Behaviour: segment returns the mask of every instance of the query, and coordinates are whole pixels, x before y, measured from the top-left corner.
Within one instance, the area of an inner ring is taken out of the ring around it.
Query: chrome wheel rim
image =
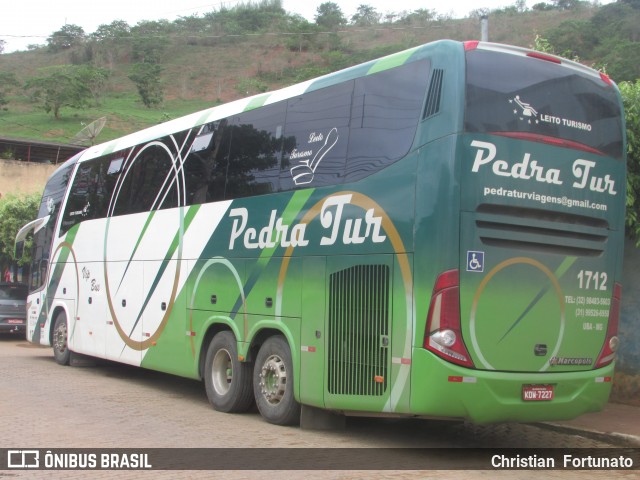
[[[259,386],[262,394],[269,404],[276,405],[282,400],[286,392],[287,380],[287,371],[283,360],[277,355],[270,355],[264,363],[261,369]]]
[[[57,351],[61,353],[65,352],[67,345],[67,327],[65,322],[60,322],[54,333],[54,345]]]
[[[219,349],[216,353],[212,361],[212,369],[211,378],[213,387],[216,393],[220,395],[226,395],[230,389],[233,377],[232,364],[232,360],[230,352],[225,349]]]

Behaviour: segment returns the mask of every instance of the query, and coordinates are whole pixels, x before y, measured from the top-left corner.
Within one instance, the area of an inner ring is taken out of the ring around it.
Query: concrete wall
[[[622,300],[619,330],[619,337],[621,341],[617,362],[612,399],[616,401],[640,406],[640,248],[636,248],[634,242],[626,240],[625,249],[622,290]]]
[[[49,176],[55,171],[56,165],[9,160],[0,160],[0,194],[5,195],[9,193],[17,194],[20,193],[41,193]]]

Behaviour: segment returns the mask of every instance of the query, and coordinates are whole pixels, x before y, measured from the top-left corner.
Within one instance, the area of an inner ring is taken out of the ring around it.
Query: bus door
[[[28,233],[33,232],[32,261],[30,267],[29,283],[27,340],[45,345],[49,345],[49,336],[44,327],[49,315],[48,300],[55,295],[55,285],[48,284],[51,278],[49,263],[52,258],[52,246],[56,233],[61,206],[65,196],[70,178],[77,161],[81,154],[78,154],[63,164],[49,179],[45,187],[36,221],[31,222],[20,230],[16,238],[16,242],[23,242]]]

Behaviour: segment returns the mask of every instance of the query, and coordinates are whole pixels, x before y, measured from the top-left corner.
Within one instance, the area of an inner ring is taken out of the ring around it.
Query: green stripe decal
[[[138,238],[131,255],[127,263],[124,273],[116,291],[116,295],[118,293],[121,286],[122,282],[126,276],[128,270],[134,257],[145,234],[154,216],[156,211],[151,211],[147,218],[147,219],[141,233]],[[105,241],[106,243],[106,236]]]
[[[420,47],[417,47],[412,49],[401,52],[381,59],[374,64],[367,73],[368,75],[386,70],[400,66],[404,64]]]
[[[500,339],[498,343],[500,343],[521,321],[542,298],[547,292],[552,285],[548,284],[543,287],[529,304],[522,313]],[[559,266],[554,273],[556,278],[560,279],[576,261],[578,257],[568,256]]]
[[[282,213],[282,220],[290,224],[297,217],[304,206],[315,189],[306,189],[296,191]],[[252,289],[260,277],[264,269],[268,264],[272,257],[278,247],[265,248],[258,259],[256,266],[249,277],[245,285],[245,297],[248,297]],[[232,310],[232,318],[235,318],[243,302],[242,295],[237,300]]]
[[[567,256],[563,262],[561,264],[556,270],[554,273],[555,277],[559,279],[562,277],[575,262],[578,258],[574,256]]]
[[[195,126],[201,126],[208,122],[211,115],[211,110],[207,110],[203,111],[195,124]]]
[[[71,250],[67,248],[60,249],[59,247],[60,253],[57,260],[55,260],[55,268],[52,274],[47,291],[47,297],[54,297],[64,270]],[[65,242],[72,247],[79,228],[79,224],[70,229],[65,238]]]
[[[252,109],[258,108],[263,106],[268,98],[269,98],[270,94],[266,94],[258,97],[252,98],[247,105],[244,110],[245,111],[254,110]]]
[[[129,335],[131,337],[142,316],[142,315],[155,291],[174,254],[182,245],[184,233],[188,230],[196,214],[200,207],[200,204],[189,208],[183,220],[181,218],[180,226],[174,237],[172,242],[167,252],[160,268],[150,288]],[[181,254],[178,254],[178,260],[180,261]],[[180,209],[181,215],[184,209]],[[177,268],[180,268],[179,263]]]

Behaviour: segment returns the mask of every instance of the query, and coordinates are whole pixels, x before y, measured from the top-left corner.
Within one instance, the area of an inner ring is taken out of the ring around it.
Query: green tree
[[[149,108],[161,105],[164,98],[164,88],[161,81],[161,74],[163,70],[161,65],[150,63],[137,63],[132,66],[131,72],[128,77],[136,86],[139,95],[144,105]]]
[[[599,65],[607,65],[608,73],[617,81],[633,81],[640,76],[640,30],[638,26],[640,22],[640,0],[635,0],[619,1],[605,5],[595,10],[593,16],[587,20],[569,20],[552,29],[548,30],[545,34],[559,55],[569,58],[580,58],[597,59]],[[554,9],[568,9],[583,8],[585,2],[555,2]]]
[[[106,71],[88,66],[60,65],[40,69],[42,76],[30,78],[25,85],[25,90],[30,91],[35,101],[40,102],[42,107],[47,113],[53,112],[55,118],[60,119],[60,110],[64,107],[80,109],[89,105],[91,100],[96,98],[97,91],[104,86],[106,78]]]
[[[48,47],[50,52],[54,53],[74,47],[82,44],[86,37],[85,33],[82,27],[73,24],[64,25],[60,30],[53,32],[47,40]]]
[[[526,0],[516,0],[513,5],[516,10],[520,13],[523,13],[527,11],[527,7]]]
[[[412,25],[420,26],[427,25],[435,19],[437,14],[436,10],[426,9],[419,9],[408,13],[402,14],[400,18],[399,22]]]
[[[319,28],[316,24],[311,23],[301,16],[297,15],[288,16],[286,30],[290,34],[286,36],[285,42],[289,50],[302,52],[307,50],[313,46],[317,39]]]
[[[546,11],[553,10],[554,6],[548,3],[542,2],[538,2],[540,3],[537,3],[532,6],[532,10],[537,11]]]
[[[557,54],[566,58],[589,58],[598,39],[592,33],[591,25],[589,21],[569,20],[560,24],[560,26],[548,32],[549,42],[554,45]]]
[[[14,245],[16,235],[20,228],[37,217],[41,194],[33,194],[20,196],[9,194],[0,198],[0,265],[7,265],[16,261],[14,253]],[[22,266],[31,262],[31,240],[29,237],[25,242],[24,255],[17,263]]]
[[[83,65],[76,69],[76,74],[79,82],[83,83],[90,93],[95,105],[99,105],[101,102],[102,96],[106,87],[106,82],[110,74],[108,70],[102,68],[94,67],[87,65]]]
[[[487,8],[479,8],[473,10],[469,12],[468,17],[474,19],[478,20],[485,16],[488,16],[491,12],[491,10]]]
[[[0,108],[7,109],[5,107],[8,103],[7,95],[9,94],[11,89],[19,85],[19,83],[14,73],[12,72],[0,72]]]
[[[607,65],[607,72],[612,78],[618,82],[625,81],[633,81],[640,77],[640,42],[621,42],[611,46],[611,48],[601,60],[602,64]]]
[[[588,5],[588,2],[583,0],[552,0],[552,4],[559,10],[570,10],[580,8]]]
[[[363,4],[359,5],[355,14],[351,18],[351,24],[358,26],[371,26],[376,25],[379,23],[381,16],[376,10],[375,8],[369,5]]]
[[[607,65],[608,72],[612,78],[619,82],[624,81],[635,81],[640,75],[640,31],[638,27],[640,20],[640,2],[636,0],[623,2],[619,1],[602,7],[591,17],[589,28],[585,35],[590,34],[594,40],[594,50],[590,58],[599,58],[601,63]]]
[[[116,60],[123,52],[126,46],[128,46],[131,33],[131,28],[125,21],[117,20],[107,24],[103,24],[98,27],[95,32],[91,34],[90,38],[95,45],[96,56],[106,61],[110,69],[114,68]]]
[[[140,63],[157,64],[161,63],[164,55],[170,43],[170,36],[173,32],[173,28],[171,24],[165,20],[159,21],[141,21],[136,26],[131,28],[132,44],[132,53],[133,59]]]
[[[263,0],[258,3],[241,3],[232,8],[222,8],[214,14],[215,22],[222,25],[222,28],[226,34],[241,34],[268,31],[281,25],[286,23],[286,11],[283,9],[281,0]]]
[[[347,24],[347,21],[340,7],[335,2],[324,2],[318,6],[315,17],[315,23],[323,29],[331,31],[335,30]]]
[[[627,202],[626,219],[627,231],[631,236],[635,238],[640,247],[640,126],[640,79],[634,82],[621,82],[619,85],[625,109],[625,117],[627,132]]]
[[[108,24],[103,24],[99,25],[95,32],[90,35],[90,38],[100,42],[108,42],[116,40],[120,41],[129,37],[131,33],[131,29],[127,22],[120,20],[116,20]]]

